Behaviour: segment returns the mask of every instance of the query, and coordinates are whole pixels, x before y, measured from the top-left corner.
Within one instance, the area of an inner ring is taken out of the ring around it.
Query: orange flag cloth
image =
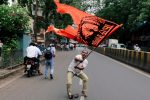
[[[67,38],[74,39],[75,38],[75,34],[71,34],[72,32],[69,30],[72,30],[72,28],[73,27],[69,26],[65,29],[69,29],[67,30],[55,28],[53,25],[50,25],[47,30],[47,32],[53,32],[59,35]],[[76,31],[74,32],[75,33],[76,33]]]
[[[110,21],[92,15],[84,12],[78,9],[68,5],[59,3],[57,0],[55,0],[55,4],[57,5],[57,12],[61,13],[62,14],[66,13],[71,15],[72,18],[76,26],[78,27],[74,28],[71,26],[70,25],[68,26],[64,29],[58,29],[53,26],[49,26],[47,30],[48,31],[53,31],[57,34],[71,39],[75,40],[79,42],[87,45],[96,47],[101,43],[109,36],[119,28],[122,26]]]
[[[74,7],[64,4],[59,3],[59,1],[58,0],[54,0],[55,3],[57,7],[57,9],[56,9],[58,13],[65,14],[65,13],[69,14],[72,18],[75,25],[79,25],[82,18],[86,16],[91,16],[91,14],[89,14],[78,9]]]

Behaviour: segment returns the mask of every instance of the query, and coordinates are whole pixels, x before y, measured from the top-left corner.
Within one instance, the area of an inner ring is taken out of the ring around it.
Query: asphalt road
[[[103,55],[99,54],[95,52],[92,52],[88,58],[89,62],[89,64],[85,70],[85,71],[89,77],[89,88],[88,97],[84,100],[150,100],[150,78],[149,74],[143,72],[135,69],[129,66],[112,59]],[[81,52],[81,50],[78,50],[74,51],[69,51],[57,52],[57,55],[55,61],[55,75],[54,80],[44,79],[44,76],[37,76],[29,78],[21,74],[17,77],[11,79],[7,82],[1,85],[0,86],[0,100],[68,100],[66,94],[66,75],[67,67],[74,56],[76,54]],[[74,78],[73,91],[73,93],[80,93],[81,91],[81,87],[79,84],[79,80],[76,78]],[[41,65],[41,69],[44,70],[44,67],[42,63]],[[79,100],[80,98],[76,99]]]

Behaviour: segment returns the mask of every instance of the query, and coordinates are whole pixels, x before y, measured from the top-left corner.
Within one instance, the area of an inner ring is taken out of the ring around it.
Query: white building
[[[8,0],[8,5],[10,6],[15,5],[19,2],[16,0]]]
[[[87,12],[94,15],[95,13],[103,7],[103,0],[99,0],[99,2],[96,0],[86,0],[82,2],[84,3],[82,4],[86,4],[89,5],[88,9],[85,11]]]

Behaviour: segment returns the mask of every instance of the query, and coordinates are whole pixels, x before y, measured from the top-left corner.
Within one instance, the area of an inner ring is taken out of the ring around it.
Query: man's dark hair
[[[28,45],[31,46],[35,46],[35,43],[32,42]]]
[[[88,51],[86,50],[82,50],[81,54],[82,53],[84,53],[88,54]]]

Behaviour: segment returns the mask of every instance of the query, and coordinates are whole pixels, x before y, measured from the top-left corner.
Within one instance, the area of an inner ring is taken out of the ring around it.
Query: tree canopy
[[[5,4],[9,3],[8,2],[8,0],[0,0],[0,5]]]
[[[140,22],[140,24],[150,20],[150,13],[148,13],[150,10],[150,0],[104,0],[103,3],[103,8],[96,13],[96,15],[109,20],[113,21],[117,23],[122,23],[123,25],[122,29],[119,32],[118,30],[118,34],[111,35],[114,37],[119,37],[117,38],[121,40],[120,41],[124,42],[131,39],[133,35],[136,35],[136,32],[135,32],[137,29],[139,24]]]
[[[20,37],[18,36],[22,36],[22,35],[26,29],[27,29],[29,24],[28,21],[29,23],[29,18],[26,10],[23,8],[19,6],[13,6],[1,5],[0,8],[0,17],[1,15],[0,20],[0,37],[1,39],[4,43],[5,44],[9,45],[11,49],[12,48],[16,48],[17,46],[11,44],[16,43],[14,42],[10,42],[16,40]]]

